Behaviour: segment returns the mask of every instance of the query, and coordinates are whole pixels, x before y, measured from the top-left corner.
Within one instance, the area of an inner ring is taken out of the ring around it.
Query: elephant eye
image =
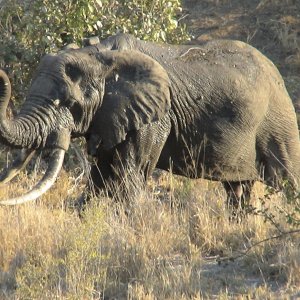
[[[91,87],[91,86],[88,85],[85,90],[85,97],[89,99],[92,95],[93,91]]]
[[[65,68],[66,75],[73,81],[71,82],[77,83],[81,80],[82,76],[82,71],[76,66],[72,64],[67,64]]]

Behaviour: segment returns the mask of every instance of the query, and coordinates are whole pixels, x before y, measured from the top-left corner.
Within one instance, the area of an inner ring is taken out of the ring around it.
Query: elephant
[[[43,57],[35,73],[25,101],[18,114],[11,120],[6,118],[6,110],[10,96],[10,83],[6,74],[0,70],[0,142],[15,148],[25,149],[26,153],[19,161],[25,162],[32,152],[41,149],[50,149],[51,156],[47,171],[39,183],[28,193],[12,199],[1,201],[0,204],[17,204],[36,199],[50,188],[58,175],[71,139],[82,136],[86,139],[88,153],[95,158],[91,173],[94,188],[99,192],[112,183],[121,186],[123,178],[132,173],[141,174],[145,182],[155,168],[170,170],[175,174],[193,178],[202,178],[222,182],[227,194],[227,204],[235,210],[244,207],[248,202],[254,181],[263,181],[268,185],[278,187],[284,178],[297,187],[300,173],[300,143],[295,111],[280,74],[272,62],[255,48],[241,41],[227,40],[214,40],[198,45],[173,45],[142,41],[129,34],[118,34],[79,49],[68,49]]]

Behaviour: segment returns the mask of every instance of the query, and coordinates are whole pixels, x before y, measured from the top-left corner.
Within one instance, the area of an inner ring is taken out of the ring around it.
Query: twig
[[[178,19],[178,23],[190,15],[191,14],[186,13],[188,14],[183,15],[179,18]]]
[[[238,255],[234,255],[223,257],[219,257],[215,260],[219,263],[217,264],[221,264],[223,262],[229,261],[233,261],[242,257],[247,256],[248,252],[254,248],[255,247],[261,244],[271,240],[282,238],[283,236],[293,234],[300,233],[300,229],[296,229],[298,230],[294,230],[285,232],[281,232],[281,234],[264,239],[255,243],[249,247],[244,251],[240,252],[240,254]]]

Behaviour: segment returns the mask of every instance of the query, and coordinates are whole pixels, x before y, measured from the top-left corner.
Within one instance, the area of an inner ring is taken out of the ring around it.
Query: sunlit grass
[[[219,183],[181,178],[165,173],[150,181],[146,189],[140,189],[134,193],[129,202],[120,203],[105,197],[93,200],[87,207],[81,219],[71,204],[82,191],[82,185],[73,188],[74,179],[65,172],[60,177],[55,186],[38,202],[16,207],[0,207],[0,278],[1,298],[14,299],[88,299],[105,297],[119,299],[223,299],[257,297],[275,298],[277,293],[290,294],[296,293],[300,282],[299,235],[288,235],[281,239],[269,240],[250,250],[246,255],[236,259],[224,259],[228,257],[236,257],[255,243],[279,233],[277,229],[262,217],[257,215],[250,215],[241,223],[229,221],[229,214],[224,206],[225,194]],[[7,186],[7,190],[18,194],[32,184],[32,179],[22,177]],[[253,204],[259,205],[259,199],[264,193],[264,187],[260,184],[256,184],[252,199]],[[285,205],[280,195],[273,195],[269,204],[271,208],[274,203]],[[276,219],[285,230],[287,226],[284,217],[277,213]],[[1,200],[10,193],[2,188],[0,194]]]

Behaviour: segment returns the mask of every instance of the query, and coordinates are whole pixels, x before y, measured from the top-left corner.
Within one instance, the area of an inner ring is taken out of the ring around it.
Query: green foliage
[[[145,40],[179,43],[189,38],[183,26],[179,25],[176,19],[176,15],[181,12],[180,0],[157,0],[153,1],[145,0],[89,0],[67,0],[26,0],[22,1],[16,0],[2,0],[0,6],[0,67],[7,67],[14,82],[14,95],[23,96],[31,75],[41,57],[46,53],[56,51],[64,45],[73,42],[80,44],[84,37],[98,35],[101,39],[118,32],[128,32]]]
[[[263,216],[265,220],[265,222],[269,222],[275,226],[281,234],[287,230],[282,228],[281,229],[279,217],[283,217],[287,223],[285,225],[289,228],[300,228],[300,191],[293,186],[289,181],[286,180],[282,182],[281,190],[279,190],[272,187],[267,187],[265,196],[260,199],[261,203],[261,208],[259,209],[251,206],[248,208],[250,213]],[[283,199],[284,197],[285,206],[275,204],[277,203],[272,204],[273,212],[268,208],[268,204],[272,201],[272,197],[277,195],[281,192]],[[273,214],[276,210],[277,215]]]
[[[300,194],[299,190],[297,190],[288,182],[284,182],[283,186],[284,194],[285,194],[288,206],[288,209],[282,208],[279,210],[285,217],[288,224],[294,227],[300,227]]]

